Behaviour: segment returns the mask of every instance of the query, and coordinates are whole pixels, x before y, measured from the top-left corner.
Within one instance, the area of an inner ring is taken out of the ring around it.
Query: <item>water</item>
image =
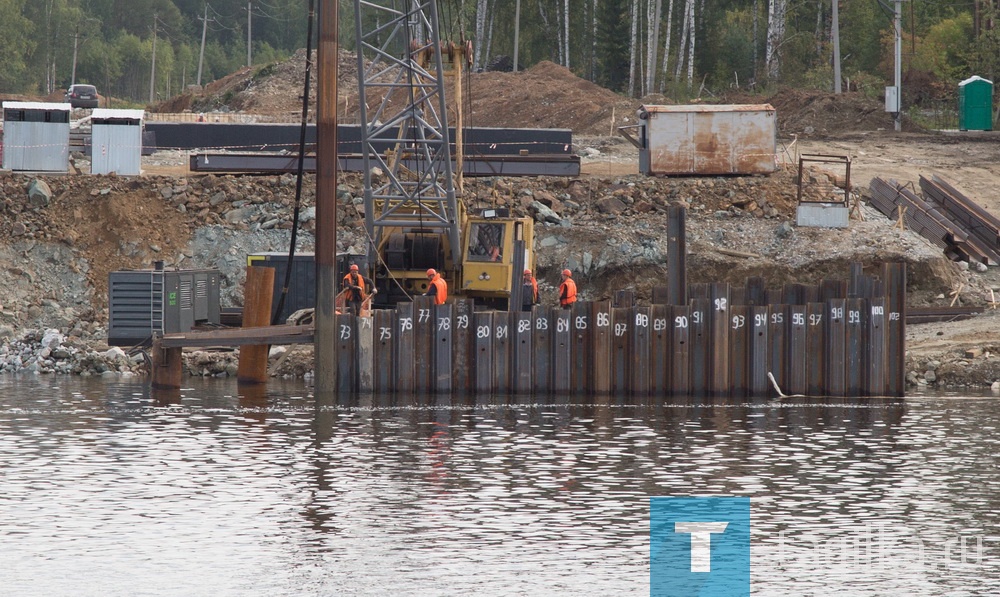
[[[1000,587],[1000,474],[996,466],[1000,412],[993,397],[916,396],[905,399],[795,399],[779,402],[586,400],[380,398],[340,401],[317,408],[307,386],[272,382],[266,390],[243,395],[231,381],[197,380],[173,396],[154,395],[139,382],[110,382],[61,377],[0,377],[0,595],[167,595],[648,595],[649,496],[734,495],[752,497],[752,574],[754,595],[996,595]]]

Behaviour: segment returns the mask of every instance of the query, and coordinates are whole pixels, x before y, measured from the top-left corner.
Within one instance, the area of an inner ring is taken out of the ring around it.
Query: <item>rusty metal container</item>
[[[640,172],[651,175],[741,175],[770,173],[776,170],[776,110],[769,104],[754,105],[643,105],[638,112],[641,125],[637,127],[640,139],[633,141],[640,149],[639,161]]]

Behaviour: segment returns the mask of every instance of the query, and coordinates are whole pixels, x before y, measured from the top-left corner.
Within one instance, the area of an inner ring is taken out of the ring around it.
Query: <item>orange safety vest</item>
[[[560,286],[560,304],[563,308],[569,306],[576,301],[577,291],[576,285],[572,278],[567,278]]]
[[[359,297],[356,297],[358,291],[351,290],[349,300],[358,300],[363,301],[366,296],[364,278],[359,274],[348,273],[343,280],[343,287],[348,288],[351,286],[357,286],[361,288]],[[356,280],[352,281],[351,277],[356,275]]]
[[[438,305],[444,304],[447,298],[447,284],[440,274],[438,274],[430,281],[430,285],[435,286],[435,304]]]

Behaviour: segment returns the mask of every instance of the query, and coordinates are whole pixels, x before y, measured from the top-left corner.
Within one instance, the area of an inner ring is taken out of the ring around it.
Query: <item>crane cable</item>
[[[304,175],[304,160],[307,125],[308,120],[309,94],[312,66],[312,49],[313,27],[315,11],[315,0],[309,0],[308,9],[306,60],[302,106],[295,196],[293,212],[293,223],[285,274],[280,297],[272,315],[271,324],[276,325],[285,303],[290,283],[299,226],[302,187]]]

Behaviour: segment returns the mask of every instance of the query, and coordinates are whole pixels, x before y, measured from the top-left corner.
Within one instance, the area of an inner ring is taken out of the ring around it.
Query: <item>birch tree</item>
[[[564,40],[565,48],[564,52],[565,60],[563,66],[570,69],[570,46],[569,42],[570,30],[570,0],[564,0]]]
[[[688,50],[687,79],[688,88],[691,89],[693,85],[694,61],[694,57],[696,41],[695,16],[695,6],[693,0],[690,3],[690,10],[688,16],[689,42]]]
[[[488,0],[477,0],[475,38],[476,42],[474,45],[474,60],[473,68],[477,70],[483,67],[482,56],[482,42],[485,38],[487,13],[489,6]]]
[[[684,52],[688,42],[688,38],[690,31],[690,15],[693,10],[694,0],[685,0],[684,10],[681,31],[681,37],[678,49],[677,59],[675,67],[674,80],[679,81],[681,77],[684,61]]]
[[[787,6],[787,0],[769,0],[768,9],[768,30],[766,44],[765,63],[769,81],[777,81],[780,75],[780,47],[784,39],[785,34]]]
[[[659,29],[661,17],[660,13],[662,4],[661,0],[649,0],[647,7],[647,49],[646,82],[643,92],[644,95],[652,92],[655,82],[655,78],[657,70],[657,50],[659,42]]]
[[[638,65],[638,6],[639,0],[632,0],[631,5],[630,49],[630,61],[629,78],[628,95],[635,97],[636,76]]]
[[[662,66],[662,75],[659,91],[664,93],[667,77],[668,79],[668,62],[671,45],[672,19],[673,6],[673,0],[668,0],[667,17]]]

